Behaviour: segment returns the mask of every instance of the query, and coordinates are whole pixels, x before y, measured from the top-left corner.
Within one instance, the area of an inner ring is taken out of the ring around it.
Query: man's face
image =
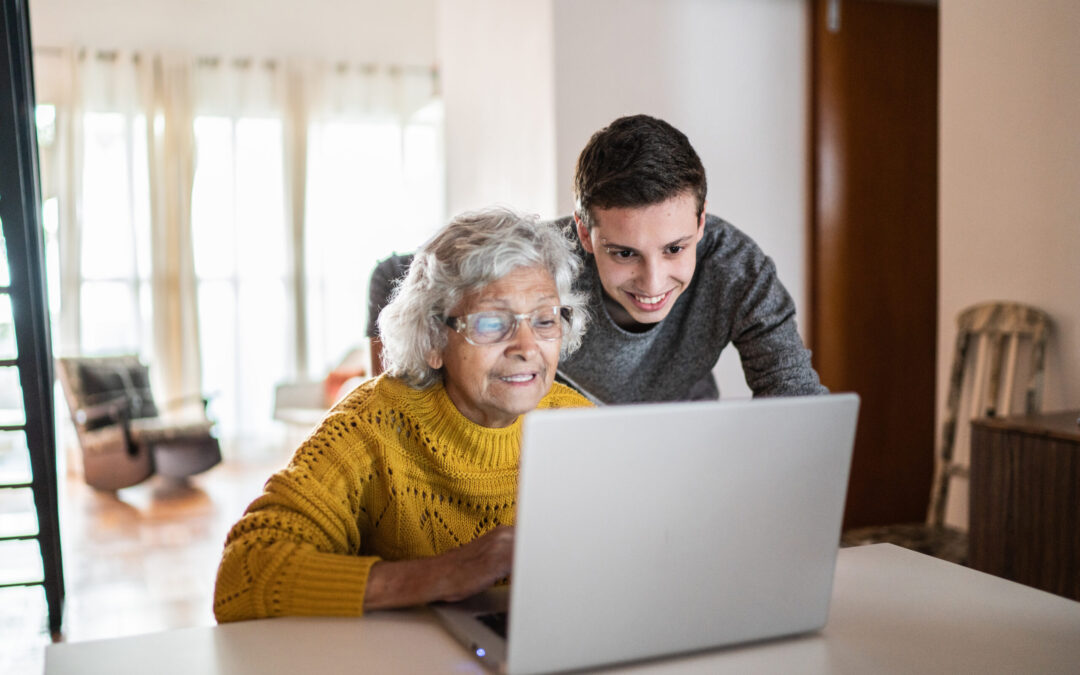
[[[593,209],[593,228],[588,232],[575,213],[578,235],[586,251],[594,255],[603,289],[607,295],[609,311],[618,325],[629,329],[659,322],[667,316],[677,298],[691,282],[696,266],[696,246],[703,234],[704,210],[698,215],[696,200],[691,192],[685,192],[666,201],[644,207]]]

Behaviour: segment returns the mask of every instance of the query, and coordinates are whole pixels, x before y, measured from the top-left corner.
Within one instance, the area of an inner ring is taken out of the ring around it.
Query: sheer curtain
[[[42,152],[43,196],[52,310],[58,316],[57,354],[136,352],[150,363],[160,392],[169,399],[200,391],[198,378],[191,376],[185,364],[198,363],[188,227],[191,173],[186,104],[188,98],[186,65],[126,52],[106,52],[51,50],[36,56],[38,102],[54,112],[54,137]]]
[[[268,424],[275,384],[295,371],[291,325],[296,321],[291,282],[293,273],[285,207],[284,124],[285,78],[276,62],[200,59],[194,71],[196,167],[191,225],[194,242],[202,352],[203,387],[214,393],[214,411],[222,426],[251,442],[257,442]]]
[[[363,340],[369,277],[376,261],[394,252],[412,251],[438,228],[443,218],[444,199],[442,110],[435,93],[436,83],[430,71],[421,69],[380,69],[342,64],[306,76],[308,105],[306,211],[303,243],[306,294],[304,298],[308,375],[323,374]]]
[[[39,104],[54,115],[55,140],[41,157],[46,209],[52,209],[55,233],[51,266],[58,354],[136,352],[149,362],[162,398],[210,391],[227,453],[232,440],[252,444],[279,438],[271,418],[274,384],[300,376],[320,377],[352,347],[362,344],[367,280],[374,262],[394,250],[413,250],[443,218],[442,118],[432,71],[349,65],[286,64],[282,62],[49,49],[35,53]]]
[[[200,313],[196,298],[194,259],[191,224],[193,208],[192,192],[195,169],[191,67],[186,59],[157,56],[149,59],[149,67],[140,69],[144,110],[151,112],[147,138],[147,156],[151,233],[150,248],[152,291],[150,309],[152,313],[153,360],[168,400],[190,400],[204,391],[199,365],[201,360],[199,336]]]

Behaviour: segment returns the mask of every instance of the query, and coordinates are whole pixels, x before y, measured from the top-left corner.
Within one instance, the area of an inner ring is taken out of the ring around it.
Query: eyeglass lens
[[[471,340],[477,343],[494,343],[508,339],[515,331],[519,320],[527,319],[536,338],[543,340],[553,340],[561,337],[563,329],[561,317],[562,307],[555,306],[538,309],[528,314],[517,315],[507,311],[492,311],[475,313],[462,317],[466,335]]]

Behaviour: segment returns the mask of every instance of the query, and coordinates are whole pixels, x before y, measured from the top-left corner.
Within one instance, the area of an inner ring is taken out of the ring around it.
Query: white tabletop
[[[892,546],[883,544],[839,551],[830,617],[826,628],[817,634],[626,666],[618,672],[711,673],[1080,673],[1080,603]],[[49,645],[46,652],[46,674],[144,673],[181,674],[416,672],[485,673],[481,666],[445,632],[427,609],[370,613],[361,619],[285,618],[179,630],[118,639]]]

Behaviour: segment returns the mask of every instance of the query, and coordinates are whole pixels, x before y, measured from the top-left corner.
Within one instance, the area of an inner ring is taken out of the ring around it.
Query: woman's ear
[[[441,353],[431,349],[426,356],[426,361],[433,370],[438,370],[443,366],[443,361]]]

